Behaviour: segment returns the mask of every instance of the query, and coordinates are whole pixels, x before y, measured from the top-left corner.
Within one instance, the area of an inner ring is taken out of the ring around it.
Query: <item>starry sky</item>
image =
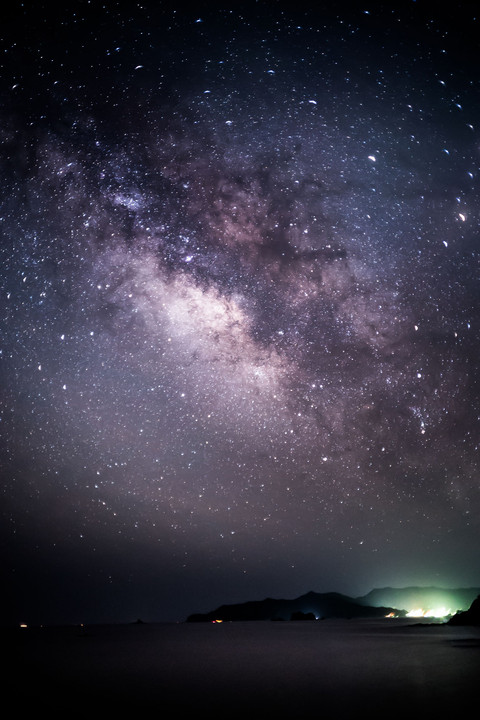
[[[478,68],[480,14],[470,2],[440,8],[438,3],[309,3],[264,2],[187,4],[77,1],[60,6],[42,2],[11,2],[0,23],[0,423],[2,622],[171,621],[230,602],[332,591],[358,596],[385,585],[479,585],[479,321],[480,72]]]

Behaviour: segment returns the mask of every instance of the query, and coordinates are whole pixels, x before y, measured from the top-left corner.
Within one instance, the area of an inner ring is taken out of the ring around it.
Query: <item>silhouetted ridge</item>
[[[250,601],[238,604],[223,605],[211,612],[194,614],[187,617],[187,622],[212,622],[216,620],[229,621],[254,621],[277,620],[289,620],[293,617],[309,616],[313,615],[316,619],[329,618],[369,618],[384,617],[391,612],[396,612],[393,608],[379,607],[372,607],[360,604],[348,596],[337,593],[327,593],[321,594],[312,592],[292,600],[267,598],[260,601]]]

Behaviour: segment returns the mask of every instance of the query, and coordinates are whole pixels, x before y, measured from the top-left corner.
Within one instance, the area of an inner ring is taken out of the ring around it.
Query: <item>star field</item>
[[[1,25],[0,410],[4,584],[13,590],[6,610],[14,620],[176,619],[228,602],[330,590],[360,595],[375,586],[416,584],[478,585],[479,330],[478,245],[480,160],[479,77],[475,64],[479,21],[470,5],[460,4],[454,17],[422,1],[377,7],[341,4],[315,11],[278,3],[247,3],[245,7],[181,9],[151,3],[75,2],[53,15],[39,4],[15,3]]]

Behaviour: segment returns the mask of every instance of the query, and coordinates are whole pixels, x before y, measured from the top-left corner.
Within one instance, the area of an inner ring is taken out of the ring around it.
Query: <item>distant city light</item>
[[[443,618],[454,614],[453,610],[443,607],[433,609],[425,610],[421,608],[413,609],[407,613],[407,617],[424,617]]]

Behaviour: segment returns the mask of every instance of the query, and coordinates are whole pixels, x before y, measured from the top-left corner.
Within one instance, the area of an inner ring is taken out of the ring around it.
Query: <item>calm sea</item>
[[[16,711],[35,709],[36,713],[46,709],[54,717],[74,717],[96,710],[108,711],[159,712],[171,708],[180,711],[208,712],[214,717],[269,714],[295,718],[312,716],[312,709],[355,714],[363,710],[378,718],[393,710],[438,719],[438,714],[467,710],[476,699],[480,674],[480,628],[456,628],[443,625],[422,625],[400,620],[328,620],[313,622],[265,622],[206,624],[162,624],[20,629],[6,633],[4,648],[12,655],[4,680],[4,702],[11,693]]]

